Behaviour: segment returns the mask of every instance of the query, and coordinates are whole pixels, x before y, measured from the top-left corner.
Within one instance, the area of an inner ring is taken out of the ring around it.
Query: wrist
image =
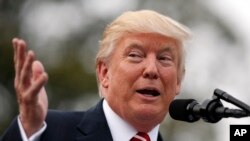
[[[27,137],[28,138],[41,129],[44,125],[44,121],[40,123],[36,122],[32,122],[31,120],[24,120],[27,118],[25,118],[20,115],[19,118],[21,126],[22,126]]]

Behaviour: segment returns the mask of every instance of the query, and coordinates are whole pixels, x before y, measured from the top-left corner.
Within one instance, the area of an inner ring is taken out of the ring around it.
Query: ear
[[[183,69],[183,70],[179,75],[178,77],[177,75],[177,79],[176,90],[176,95],[178,95],[180,93],[181,89],[182,80],[183,80],[185,73],[185,69]]]
[[[182,79],[178,77],[177,79],[176,88],[176,95],[178,95],[180,93],[182,80],[180,80]]]
[[[181,82],[178,82],[176,86],[176,94],[177,96],[180,92],[181,88]]]
[[[98,80],[101,86],[105,88],[108,88],[109,84],[109,83],[108,79],[109,81],[108,72],[108,67],[106,63],[101,61],[100,61],[97,66]]]

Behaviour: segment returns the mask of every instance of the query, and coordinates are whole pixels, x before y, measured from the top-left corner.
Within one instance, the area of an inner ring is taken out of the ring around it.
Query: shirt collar
[[[104,113],[107,120],[108,125],[111,133],[112,135],[113,141],[129,141],[133,136],[137,134],[138,131],[128,123],[125,121],[112,110],[105,99],[104,98],[103,105]],[[150,137],[151,141],[157,141],[158,134],[159,130],[159,125],[158,125],[152,129],[148,134]]]

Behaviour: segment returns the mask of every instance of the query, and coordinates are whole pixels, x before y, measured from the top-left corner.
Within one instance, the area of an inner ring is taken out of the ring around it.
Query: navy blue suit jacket
[[[107,123],[102,106],[103,99],[96,106],[92,108],[85,112],[70,112],[50,110],[49,111],[46,118],[47,127],[41,137],[41,141],[113,141],[110,130]],[[2,137],[1,141],[22,141],[19,129],[17,122],[17,118],[11,124]],[[158,135],[158,141],[162,141],[160,134]]]

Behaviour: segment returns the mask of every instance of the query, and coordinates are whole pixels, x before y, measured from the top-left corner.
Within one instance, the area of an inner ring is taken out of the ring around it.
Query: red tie
[[[139,132],[131,139],[129,140],[132,141],[150,141],[150,138],[148,134],[143,132]]]

